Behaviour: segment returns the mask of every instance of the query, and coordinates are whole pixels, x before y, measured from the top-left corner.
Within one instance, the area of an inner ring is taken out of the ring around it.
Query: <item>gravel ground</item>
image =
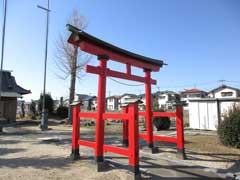
[[[36,124],[29,124],[5,129],[5,133],[0,135],[0,180],[26,180],[30,179],[39,180],[45,180],[82,179],[80,180],[90,179],[101,180],[99,179],[119,180],[132,179],[132,177],[127,170],[116,168],[112,168],[105,172],[97,173],[94,164],[89,162],[89,160],[76,161],[72,162],[69,157],[70,152],[71,132],[71,126],[61,125],[50,125],[51,130],[45,132],[41,132]],[[146,165],[147,168],[150,168],[153,173],[147,174],[143,174],[144,179],[158,179],[161,177],[166,177],[170,175],[177,178],[180,176],[190,179],[190,177],[200,177],[206,179],[209,177],[217,177],[214,175],[208,174],[199,169],[181,166],[174,164],[170,164],[166,161],[157,161],[149,159],[147,164],[156,163],[155,167]],[[106,143],[110,142],[115,145],[121,144],[121,140],[118,135],[121,135],[121,124],[116,124],[114,125],[106,126]],[[162,146],[159,156],[175,158],[176,156],[174,146],[168,146],[167,148]],[[87,139],[93,139],[94,127],[81,128],[81,135]],[[81,147],[81,156],[92,156],[92,151],[87,148]],[[160,133],[164,134],[173,134],[173,131],[167,131]],[[140,141],[140,145],[144,145],[144,141]],[[211,167],[214,163],[211,161],[205,161],[211,163]],[[127,159],[119,159],[127,162]],[[145,167],[144,163],[139,165]],[[50,137],[52,141],[48,141]]]
[[[132,177],[124,170],[118,170],[114,169],[107,172],[96,173],[88,162],[84,161],[77,161],[73,163],[68,156],[70,153],[69,143],[62,142],[56,141],[52,143],[48,143],[43,141],[44,138],[49,137],[39,131],[37,127],[31,127],[23,128],[20,127],[16,128],[7,128],[8,132],[1,135],[0,144],[0,180],[24,180],[28,179],[41,180],[60,180],[73,179],[71,180],[80,179],[89,179],[98,180],[103,179],[110,180],[124,180]],[[85,149],[81,149],[81,151],[86,151]],[[53,134],[50,130],[49,134]]]

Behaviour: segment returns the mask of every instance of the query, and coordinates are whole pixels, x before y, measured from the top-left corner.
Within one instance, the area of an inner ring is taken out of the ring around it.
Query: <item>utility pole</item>
[[[47,8],[37,5],[37,7],[45,11],[46,13],[46,33],[45,48],[45,52],[44,75],[43,93],[42,108],[42,113],[41,126],[41,130],[47,130],[48,128],[48,113],[45,108],[45,104],[46,88],[46,74],[47,62],[48,46],[48,39],[49,23],[49,11],[50,13],[49,6],[49,0],[47,2]]]
[[[7,5],[7,0],[3,0],[3,5],[4,9],[3,14],[3,18],[2,33],[2,41],[1,45],[2,43],[1,47],[2,45],[1,50],[1,63],[0,78],[0,102],[1,100],[2,84],[2,77],[3,65],[4,53],[5,37],[5,33],[6,21]]]

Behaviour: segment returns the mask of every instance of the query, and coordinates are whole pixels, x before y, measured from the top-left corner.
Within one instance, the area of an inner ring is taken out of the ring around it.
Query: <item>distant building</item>
[[[90,96],[86,94],[76,94],[74,98],[74,101],[78,101],[82,104],[81,107],[82,110],[95,110],[96,108],[97,97],[95,96]],[[69,99],[67,98],[65,100],[64,98],[62,105],[63,103],[63,106],[69,107]]]
[[[219,87],[212,90],[208,93],[208,97],[213,98],[235,98],[240,97],[240,89],[239,89],[225,85],[221,85],[223,86],[219,86]]]
[[[2,81],[1,92],[0,111],[0,123],[10,123],[16,121],[17,102],[17,98],[22,98],[22,95],[28,94],[32,92],[23,88],[16,83],[15,78],[16,77],[12,76],[10,71],[3,71],[2,74]]]
[[[91,110],[95,111],[96,109],[97,111],[97,98],[95,95],[91,100]]]
[[[146,110],[146,98],[145,94],[141,94],[137,96],[139,97],[138,98],[143,102],[139,104],[139,110],[142,111]]]
[[[173,107],[174,103],[178,100],[180,100],[180,95],[172,91],[159,91],[155,93],[154,94],[154,98],[156,101],[158,105],[158,108],[161,109],[167,110],[172,109],[173,109]]]
[[[106,104],[106,109],[109,111],[114,111],[119,110],[119,102],[120,96],[115,96],[117,95],[114,96],[110,96],[106,98],[107,103]]]
[[[186,91],[181,92],[181,101],[186,101],[187,105],[188,104],[190,99],[199,99],[207,97],[207,92],[204,91],[199,89],[193,88],[195,89],[184,90]],[[187,110],[189,109],[188,105],[183,107],[185,108],[183,109]]]
[[[123,94],[121,97],[120,95],[119,102],[119,111],[121,108],[121,106],[127,104],[125,103],[132,99],[138,99],[138,96],[134,94],[130,94],[127,93]]]
[[[81,104],[82,102],[81,108],[85,110],[90,110],[88,111],[93,110],[94,110],[96,109],[92,109],[93,105],[93,100],[97,97],[95,96],[88,96],[82,99],[81,100]]]
[[[216,130],[218,125],[222,119],[223,115],[229,111],[229,109],[231,109],[234,104],[236,105],[240,105],[240,90],[236,88],[225,85],[222,85],[208,92],[207,97],[206,97],[204,92],[204,98],[201,98],[197,97],[189,99],[189,119],[190,127],[196,129],[201,129]]]

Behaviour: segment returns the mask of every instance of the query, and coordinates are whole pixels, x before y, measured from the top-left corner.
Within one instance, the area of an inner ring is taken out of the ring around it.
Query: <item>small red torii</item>
[[[157,84],[156,80],[151,78],[151,71],[158,72],[164,64],[162,60],[158,60],[142,56],[117,47],[101,40],[71,25],[67,25],[68,30],[72,32],[67,42],[79,47],[83,51],[97,56],[99,61],[99,65],[95,67],[96,66],[86,65],[86,72],[96,74],[98,75],[98,92],[97,111],[93,113],[85,112],[80,112],[80,103],[73,104],[73,120],[72,143],[72,155],[73,159],[79,159],[79,145],[87,146],[93,148],[95,151],[95,159],[99,167],[104,160],[104,152],[111,152],[124,155],[129,157],[129,164],[135,175],[139,174],[139,151],[138,138],[142,138],[146,140],[149,148],[154,152],[154,141],[163,141],[177,144],[178,152],[185,159],[183,124],[183,111],[182,104],[176,104],[176,112],[152,112],[151,84]],[[129,80],[143,83],[145,84],[146,104],[146,112],[138,112],[138,102],[132,102],[127,106],[122,108],[122,113],[105,113],[106,87],[106,80],[107,76]],[[123,145],[128,148],[115,147],[104,144],[104,133],[105,119],[112,118],[122,119],[123,123]],[[161,116],[176,117],[177,137],[170,137],[153,135],[152,117]],[[80,140],[80,118],[83,117],[96,119],[96,133],[95,142]],[[116,61],[126,65],[126,72],[120,72],[107,68],[107,61],[110,60]],[[146,134],[139,134],[138,129],[138,117],[143,115],[146,119]],[[145,76],[143,77],[131,74],[131,68],[133,66],[143,69]]]

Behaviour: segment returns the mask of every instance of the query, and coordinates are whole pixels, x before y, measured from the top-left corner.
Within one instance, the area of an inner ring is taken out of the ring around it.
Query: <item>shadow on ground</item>
[[[35,168],[37,169],[41,169],[60,168],[64,168],[68,167],[69,164],[73,162],[68,158],[58,157],[60,158],[53,158],[50,156],[41,156],[43,157],[29,158],[24,157],[18,158],[8,158],[6,159],[0,158],[0,168],[6,167],[10,168],[29,167]]]

